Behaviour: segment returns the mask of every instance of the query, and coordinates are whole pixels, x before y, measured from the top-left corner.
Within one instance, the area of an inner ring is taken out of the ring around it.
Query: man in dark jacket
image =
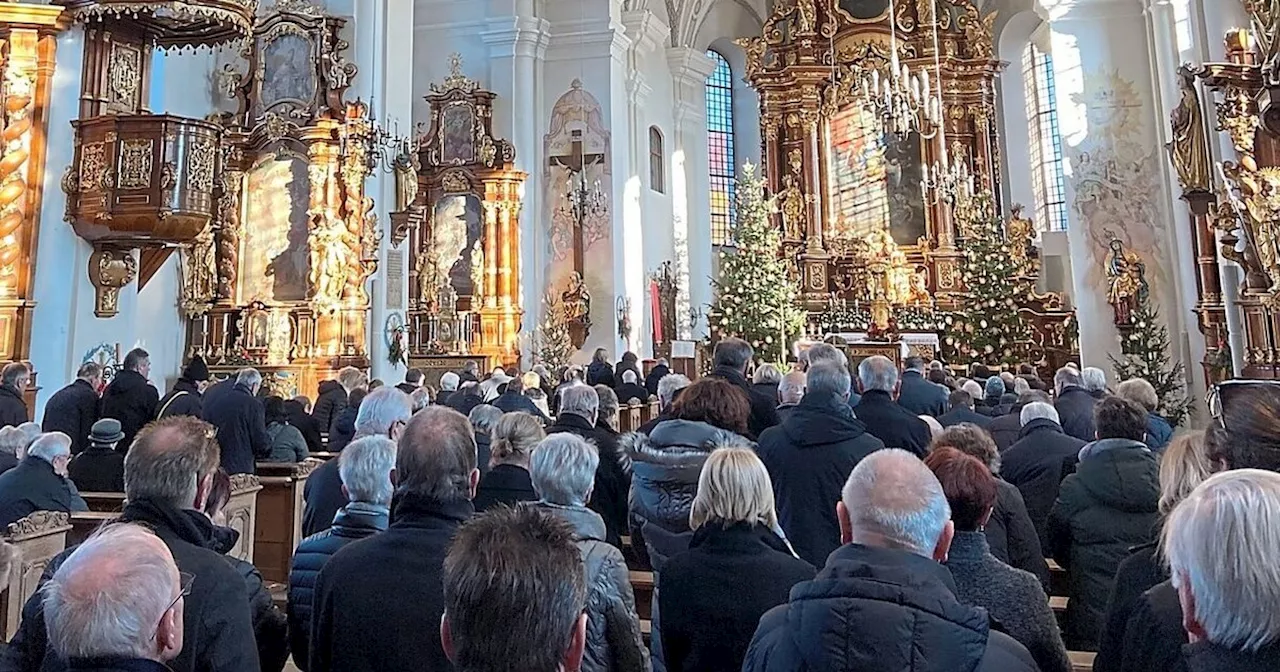
[[[245,368],[237,372],[234,388],[226,394],[217,397],[203,407],[203,419],[216,429],[218,442],[221,448],[221,464],[228,474],[252,474],[256,472],[256,460],[266,458],[270,453],[270,441],[266,432],[264,407],[256,396],[262,382],[261,374],[254,368]]]
[[[1049,554],[1069,573],[1070,591],[1064,640],[1069,650],[1096,651],[1115,572],[1130,548],[1152,541],[1158,529],[1159,467],[1157,459],[1144,443],[1146,420],[1145,410],[1130,402],[1112,396],[1101,401],[1095,410],[1098,440],[1081,449],[1078,470],[1063,481],[1048,520]]]
[[[885,447],[880,440],[867,433],[864,425],[854,417],[847,404],[851,381],[846,368],[824,363],[810,367],[807,376],[807,393],[782,425],[769,429],[759,438],[758,453],[769,472],[775,492],[778,521],[798,556],[816,567],[824,563],[828,555],[840,545],[840,529],[832,502],[839,500],[841,490],[848,475],[864,457]]]
[[[509,380],[504,391],[490,403],[497,408],[505,413],[516,412],[523,412],[534,416],[544,423],[550,423],[550,419],[537,407],[531,399],[524,394],[524,384],[520,375]]]
[[[918,416],[925,415],[937,418],[947,411],[947,391],[925,378],[925,361],[916,355],[906,359],[901,379],[898,401],[899,405]]]
[[[203,395],[209,380],[209,371],[202,357],[196,355],[185,366],[180,377],[166,396],[160,401],[158,414],[160,418],[178,415],[184,415],[198,418],[202,417]]]
[[[443,650],[438,626],[444,610],[442,587],[442,567],[449,544],[460,525],[475,513],[471,503],[479,478],[472,428],[466,418],[449,409],[431,407],[414,415],[399,442],[396,464],[397,483],[388,530],[346,546],[329,559],[316,578],[308,672],[382,672],[392,670],[452,670]],[[424,624],[406,638],[405,624],[409,623]]]
[[[977,412],[991,418],[999,417],[1007,414],[1011,409],[1012,403],[1006,403],[1005,384],[999,376],[991,376],[986,381],[984,388],[985,396],[977,406]]]
[[[78,490],[90,492],[124,492],[124,453],[117,450],[118,443],[123,437],[119,421],[112,418],[105,418],[93,424],[89,437],[89,448],[78,455],[73,457],[67,468],[69,477]]]
[[[309,537],[329,528],[339,510],[349,502],[342,490],[339,459],[331,459],[315,470],[307,480],[304,489],[303,534]],[[369,395],[362,404],[355,421],[355,440],[371,436],[381,436],[396,442],[413,414],[410,398],[395,388],[380,388]]]
[[[332,423],[328,429],[328,437],[327,448],[329,452],[341,452],[355,437],[356,430],[355,425],[360,409],[368,393],[364,387],[352,389],[343,406],[333,417]]]
[[[126,355],[123,370],[119,371],[103,393],[101,417],[115,418],[120,421],[125,436],[121,443],[127,452],[134,438],[142,427],[156,418],[159,396],[157,389],[148,382],[151,365],[147,351],[136,347]]]
[[[23,393],[27,386],[30,378],[30,371],[25,364],[18,362],[12,362],[5,365],[0,372],[0,427],[9,426],[17,426],[29,421],[30,417]]]
[[[620,463],[619,449],[616,437],[596,426],[599,409],[599,396],[591,386],[577,385],[562,390],[560,412],[555,423],[547,429],[547,434],[572,433],[590,441],[596,446],[599,453],[599,460],[593,491],[588,506],[603,517],[607,530],[607,541],[621,549],[621,536],[628,531],[628,500],[630,488],[630,479]]]
[[[42,431],[47,432],[61,432],[72,438],[72,454],[77,455],[88,447],[88,437],[93,425],[99,418],[100,399],[98,393],[101,382],[102,367],[95,362],[84,362],[77,371],[77,379],[54,394],[46,403],[42,423]]]
[[[710,376],[723,379],[738,387],[747,394],[751,404],[751,412],[748,424],[748,439],[755,440],[765,430],[778,424],[779,420],[776,410],[777,400],[752,389],[745,376],[746,369],[755,353],[752,346],[742,339],[728,338],[717,342],[713,358],[713,370]]]
[[[1020,414],[1025,406],[1032,403],[1044,403],[1052,406],[1053,402],[1046,391],[1030,390],[1019,395],[1017,403],[1010,408],[1010,412],[1006,414],[993,419],[986,428],[996,443],[998,450],[1002,453],[1008,450],[1020,437],[1022,426]]]
[[[867,427],[867,432],[881,440],[886,447],[905,449],[923,458],[933,435],[927,425],[914,414],[897,404],[895,397],[898,387],[898,376],[896,368],[890,360],[881,356],[873,356],[862,361],[858,367],[858,386],[863,396],[854,409],[854,415]]]
[[[74,485],[67,477],[67,467],[71,457],[69,437],[62,433],[42,434],[28,447],[26,456],[19,465],[0,475],[0,529],[6,529],[8,525],[37,511],[52,511],[67,512],[88,510],[88,506],[80,496]]]
[[[479,370],[478,363],[473,360],[465,363],[463,369],[457,373],[460,383],[465,383],[469,382],[474,383],[479,383]]]
[[[744,672],[791,671],[805,669],[834,669],[862,672],[894,670],[970,670],[974,672],[1032,672],[1038,669],[1028,651],[1009,636],[993,631],[986,610],[959,603],[951,573],[939,563],[946,558],[954,532],[942,486],[918,458],[902,450],[882,450],[863,459],[849,477],[837,509],[843,544],[830,555],[815,580],[798,584],[791,591],[789,603],[767,612],[762,618],[742,668]]]
[[[646,390],[650,396],[657,396],[658,392],[658,384],[662,378],[671,373],[668,361],[664,358],[660,358],[654,365],[645,379],[645,386]]]
[[[347,404],[349,395],[352,390],[367,385],[367,378],[360,370],[353,367],[345,367],[338,372],[337,380],[323,381],[319,387],[319,394],[312,412],[313,416],[324,431],[328,431],[333,424],[334,419]]]
[[[1059,486],[1064,476],[1072,472],[1080,450],[1086,443],[1065,434],[1059,422],[1056,409],[1047,402],[1035,402],[1025,406],[1019,415],[1026,421],[1016,442],[1002,455],[1001,476],[1021,491],[1029,515],[1041,541],[1042,548],[1049,549],[1048,522],[1051,509],[1059,494]]]
[[[483,395],[478,383],[469,382],[463,384],[458,391],[449,396],[447,401],[444,405],[464,415],[468,415],[472,409],[484,402]]]
[[[502,411],[489,404],[481,404],[474,407],[468,415],[468,420],[472,424],[477,447],[477,467],[480,471],[482,479],[490,471],[491,447],[491,432],[503,415]]]
[[[194,418],[182,416],[160,420],[139,433],[126,461],[126,505],[119,520],[141,524],[151,529],[170,550],[180,571],[195,576],[184,601],[183,651],[168,664],[172,672],[220,672],[224,670],[259,670],[259,659],[244,580],[219,552],[212,550],[219,542],[215,527],[201,510],[218,466],[218,448],[210,426]],[[41,597],[39,591],[26,601],[19,631],[11,642],[20,671],[64,669],[53,663],[54,654],[49,650]],[[41,582],[49,579],[73,549],[68,549],[51,561]],[[190,469],[190,473],[174,473],[174,464]]]
[[[416,368],[412,368],[406,371],[404,381],[396,385],[396,388],[405,393],[411,395],[422,386],[424,379],[424,375],[421,369]]]
[[[1056,373],[1054,380],[1057,397],[1055,404],[1064,433],[1086,442],[1096,440],[1096,429],[1094,423],[1094,409],[1098,402],[1097,398],[1084,388],[1080,373],[1071,368],[1064,367]]]
[[[637,375],[632,369],[625,369],[621,375],[621,385],[618,386],[615,391],[621,404],[625,405],[633,401],[640,403],[646,402],[650,396],[646,388],[637,383]]]
[[[974,409],[974,401],[969,392],[962,390],[957,390],[948,395],[947,402],[950,410],[936,418],[942,427],[946,428],[965,423],[973,424],[986,429],[992,422],[992,418],[977,413]]]
[[[325,448],[323,437],[323,432],[319,424],[310,413],[310,400],[306,397],[300,395],[284,402],[289,424],[297,428],[306,442],[309,453],[323,452]]]
[[[295,550],[289,576],[288,615],[291,651],[298,652],[294,663],[304,672],[309,669],[306,652],[310,650],[310,634],[313,592],[318,574],[332,556],[349,544],[387,529],[393,488],[391,474],[395,467],[396,447],[394,442],[383,436],[368,436],[352,442],[335,461],[339,461],[342,486],[350,502],[338,511],[330,528],[306,538]]]
[[[776,409],[780,420],[780,424],[784,424],[801,401],[806,393],[806,373],[794,371],[784,375],[778,387],[778,397],[779,403]],[[847,367],[842,367],[845,371],[848,375]],[[849,407],[851,412],[853,408]]]

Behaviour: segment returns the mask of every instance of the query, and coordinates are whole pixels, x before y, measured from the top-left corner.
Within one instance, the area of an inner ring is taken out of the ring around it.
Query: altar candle
[[[921,72],[921,74],[923,97],[927,99],[930,98],[930,86],[929,73],[927,69],[926,69]]]

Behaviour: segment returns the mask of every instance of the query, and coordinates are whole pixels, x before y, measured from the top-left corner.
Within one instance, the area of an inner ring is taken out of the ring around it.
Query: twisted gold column
[[[5,63],[3,75],[3,129],[0,133],[0,143],[3,147],[3,153],[0,157],[0,297],[10,298],[16,296],[18,289],[18,264],[24,253],[21,237],[22,229],[29,217],[27,173],[29,166],[32,122],[31,117],[37,56],[36,51],[37,34],[31,30],[12,30],[8,40],[9,53]]]

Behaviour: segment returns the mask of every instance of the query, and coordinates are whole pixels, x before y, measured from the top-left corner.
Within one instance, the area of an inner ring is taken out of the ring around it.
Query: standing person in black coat
[[[396,385],[396,388],[405,393],[411,395],[418,389],[422,387],[424,380],[424,375],[421,369],[415,368],[411,368],[406,371],[404,381]]]
[[[43,432],[62,432],[72,438],[72,454],[77,455],[89,447],[89,434],[99,417],[100,398],[98,392],[102,377],[102,367],[94,362],[86,362],[77,370],[77,379],[54,394],[45,405],[42,427]]]
[[[549,424],[550,420],[525,393],[525,385],[522,376],[516,376],[506,383],[505,391],[489,403],[505,413],[521,412],[534,416],[542,423]]]
[[[937,417],[938,422],[942,427],[946,428],[965,423],[973,424],[986,429],[992,422],[992,418],[977,413],[974,409],[974,400],[971,394],[964,390],[958,390],[951,393],[947,399],[949,411]]]
[[[21,425],[29,420],[28,410],[23,393],[27,386],[30,378],[30,371],[25,364],[18,362],[12,362],[5,365],[0,372],[0,427]]]
[[[28,447],[26,457],[15,467],[0,475],[0,529],[5,529],[11,524],[37,511],[49,511],[68,512],[88,510],[88,506],[80,496],[74,485],[67,477],[67,467],[71,457],[69,437],[60,433],[42,434]]]
[[[986,428],[995,441],[998,449],[1002,454],[1019,440],[1022,429],[1021,412],[1027,405],[1034,403],[1043,403],[1052,406],[1053,402],[1047,392],[1036,390],[1030,390],[1019,395],[1017,403],[1010,408],[1010,412],[1002,416],[992,419]]]
[[[238,371],[233,389],[224,395],[219,396],[203,406],[203,419],[215,428],[221,451],[221,466],[230,474],[252,474],[256,472],[255,461],[270,456],[271,444],[267,434],[263,404],[256,396],[262,384],[261,374],[254,368],[246,368]]]
[[[1080,451],[1087,443],[1063,433],[1056,408],[1047,402],[1037,402],[1025,405],[1019,415],[1024,424],[1018,439],[1002,456],[1001,476],[1021,491],[1029,515],[1041,541],[1042,549],[1049,549],[1048,520],[1054,503],[1057,499],[1061,482],[1065,475],[1072,472]]]
[[[336,417],[347,405],[350,392],[358,388],[367,386],[367,378],[363,372],[353,367],[345,367],[338,372],[336,380],[331,380],[320,383],[318,396],[313,409],[312,414],[323,430],[327,432],[333,424]]]
[[[294,663],[303,672],[308,670],[314,590],[318,574],[332,556],[349,544],[387,530],[393,489],[391,475],[395,469],[396,443],[384,436],[367,436],[352,442],[334,461],[338,461],[342,487],[349,500],[337,513],[330,528],[303,539],[295,551],[290,568],[287,611],[290,649],[295,652]]]
[[[905,359],[897,403],[916,416],[925,415],[940,418],[948,408],[947,391],[925,378],[925,361],[916,355]]]
[[[368,392],[364,387],[358,387],[350,391],[344,406],[333,416],[333,422],[328,429],[328,436],[327,447],[330,452],[340,452],[354,439],[356,432],[355,423]]]
[[[521,502],[538,500],[529,471],[530,456],[539,442],[546,436],[539,420],[525,412],[505,413],[493,427],[491,433],[491,469],[480,479],[473,502],[477,512],[483,512],[500,505],[513,506]]]
[[[1066,620],[1065,637],[1069,650],[1096,651],[1104,620],[1105,612],[1117,568],[1131,547],[1151,542],[1157,534],[1159,485],[1157,460],[1145,444],[1146,412],[1135,404],[1112,396],[1099,403],[1096,412],[1097,440],[1081,450],[1078,470],[1063,481],[1047,524],[1051,556],[1069,573],[1070,591]]]
[[[171,551],[179,570],[195,577],[184,599],[183,652],[168,664],[173,672],[259,671],[260,667],[244,580],[215,547],[219,543],[214,525],[202,510],[218,466],[219,450],[209,425],[191,417],[180,416],[157,421],[140,432],[126,459],[126,504],[119,521],[139,523],[151,529]],[[55,664],[53,651],[49,651],[41,595],[38,591],[24,605],[20,629],[12,641],[18,669],[30,672],[62,668]],[[51,561],[42,580],[49,579],[73,549],[68,549]]]
[[[777,402],[776,394],[772,397],[753,390],[745,377],[746,370],[754,355],[753,347],[742,339],[730,338],[719,341],[716,345],[713,358],[713,370],[709,377],[724,379],[747,394],[751,408],[751,412],[745,437],[753,441],[765,430],[778,424],[779,420],[776,410]]]
[[[782,374],[777,367],[770,363],[762,363],[756,367],[751,377],[751,390],[762,396],[767,397],[773,401],[776,407],[779,395],[779,389],[782,379]]]
[[[623,383],[622,377],[624,371],[630,370],[634,372],[637,382],[641,377],[638,361],[638,356],[633,352],[627,350],[615,365],[614,374],[614,384],[610,387],[615,387]]]
[[[597,348],[587,369],[585,377],[585,383],[589,386],[601,384],[613,387],[616,383],[613,366],[609,363],[607,351],[603,348]]]
[[[862,361],[858,367],[858,387],[863,396],[854,409],[854,415],[867,427],[867,432],[881,440],[886,447],[903,449],[922,457],[927,454],[927,448],[933,436],[928,426],[914,414],[898,404],[895,400],[898,389],[898,371],[890,360],[881,356],[873,356]]]
[[[992,513],[986,522],[984,530],[991,554],[1002,562],[1036,576],[1047,593],[1049,586],[1049,573],[1044,551],[1020,493],[1016,487],[1000,478],[1002,469],[1001,458],[990,436],[975,425],[963,424],[949,428],[933,440],[931,451],[945,446],[954,448],[981,461],[996,479],[997,499]]]
[[[811,564],[796,557],[776,531],[778,522],[773,505],[772,487],[765,466],[750,448],[730,448],[715,450],[704,464],[690,516],[693,535],[689,550],[670,559],[662,574],[662,585],[658,596],[664,616],[661,634],[665,666],[668,671],[736,672],[742,669],[742,663],[761,616],[770,609],[785,602],[793,585],[814,578],[816,571]]]
[[[141,428],[156,418],[159,404],[159,392],[148,381],[151,365],[148,352],[139,347],[127,352],[122,370],[118,372],[103,393],[101,417],[115,418],[120,421],[125,437],[121,442],[127,452],[134,438]]]
[[[1079,372],[1069,367],[1064,367],[1055,374],[1054,381],[1057,397],[1055,404],[1064,432],[1068,435],[1087,442],[1096,440],[1096,429],[1094,423],[1094,410],[1098,400],[1085,388]]]
[[[89,448],[73,458],[67,467],[68,475],[79,491],[124,493],[124,453],[117,450],[117,446],[124,436],[118,420],[106,418],[97,422],[92,426],[89,437]]]
[[[444,405],[464,415],[468,415],[477,406],[484,403],[483,394],[478,383],[470,382],[463,384],[459,390],[453,394],[449,396],[447,401]]]
[[[851,382],[847,369],[830,363],[810,365],[807,376],[807,393],[782,425],[768,430],[760,437],[758,452],[769,473],[777,504],[778,522],[799,557],[812,565],[823,564],[830,553],[840,545],[840,530],[833,504],[839,500],[841,488],[857,463],[871,453],[885,447],[880,440],[867,433],[864,425],[854,417],[847,404]]]
[[[554,424],[546,430],[546,434],[572,433],[590,441],[596,446],[600,457],[593,490],[588,506],[605,520],[608,542],[621,548],[621,537],[628,530],[628,496],[630,480],[621,463],[620,453],[617,439],[609,433],[596,427],[599,410],[599,397],[594,388],[584,385],[575,385],[563,389],[561,393],[560,412]]]
[[[449,409],[431,407],[412,417],[400,440],[396,462],[396,485],[388,530],[350,544],[331,557],[317,576],[315,585],[308,672],[386,672],[392,670],[446,671],[452,669],[443,649],[438,626],[444,611],[442,573],[446,552],[460,525],[474,515],[472,501],[479,478],[472,428],[465,417]],[[407,636],[406,624],[423,624]]]
[[[671,373],[668,361],[664,358],[660,358],[650,370],[649,374],[645,378],[645,387],[648,392],[649,396],[658,396],[658,385],[662,378]]]
[[[977,406],[977,412],[991,418],[996,418],[1008,414],[1012,405],[1005,402],[1005,383],[999,376],[992,376],[986,379],[984,388],[985,396]]]
[[[889,449],[874,453],[853,469],[837,507],[844,545],[833,552],[814,580],[795,585],[787,603],[769,611],[761,619],[742,668],[743,672],[791,672],[804,669],[865,671],[936,670],[982,672],[1032,672],[1039,669],[1025,648],[1007,635],[991,630],[987,611],[958,602],[951,573],[939,563],[947,557],[953,534],[946,497],[937,479],[919,459],[907,451]]]
[[[289,424],[297,428],[301,433],[307,445],[308,453],[323,452],[325,447],[323,433],[318,423],[310,413],[310,400],[306,397],[301,395],[285,401],[285,408]]]
[[[202,417],[203,393],[208,385],[209,373],[203,358],[197,356],[192,358],[184,368],[180,377],[168,394],[159,402],[158,417],[162,418],[177,415],[185,415],[198,418]]]

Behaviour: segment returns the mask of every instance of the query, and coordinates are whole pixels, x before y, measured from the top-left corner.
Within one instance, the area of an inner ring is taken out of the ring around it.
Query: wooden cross
[[[604,157],[603,153],[589,154],[585,153],[581,130],[573,130],[571,133],[572,141],[569,155],[555,156],[551,158],[553,165],[558,165],[567,169],[578,177],[569,183],[570,190],[577,190],[579,186],[579,179],[586,180],[586,167],[603,161]],[[583,229],[584,222],[575,218],[573,225],[573,255],[574,269],[579,275],[584,277],[585,235]]]

